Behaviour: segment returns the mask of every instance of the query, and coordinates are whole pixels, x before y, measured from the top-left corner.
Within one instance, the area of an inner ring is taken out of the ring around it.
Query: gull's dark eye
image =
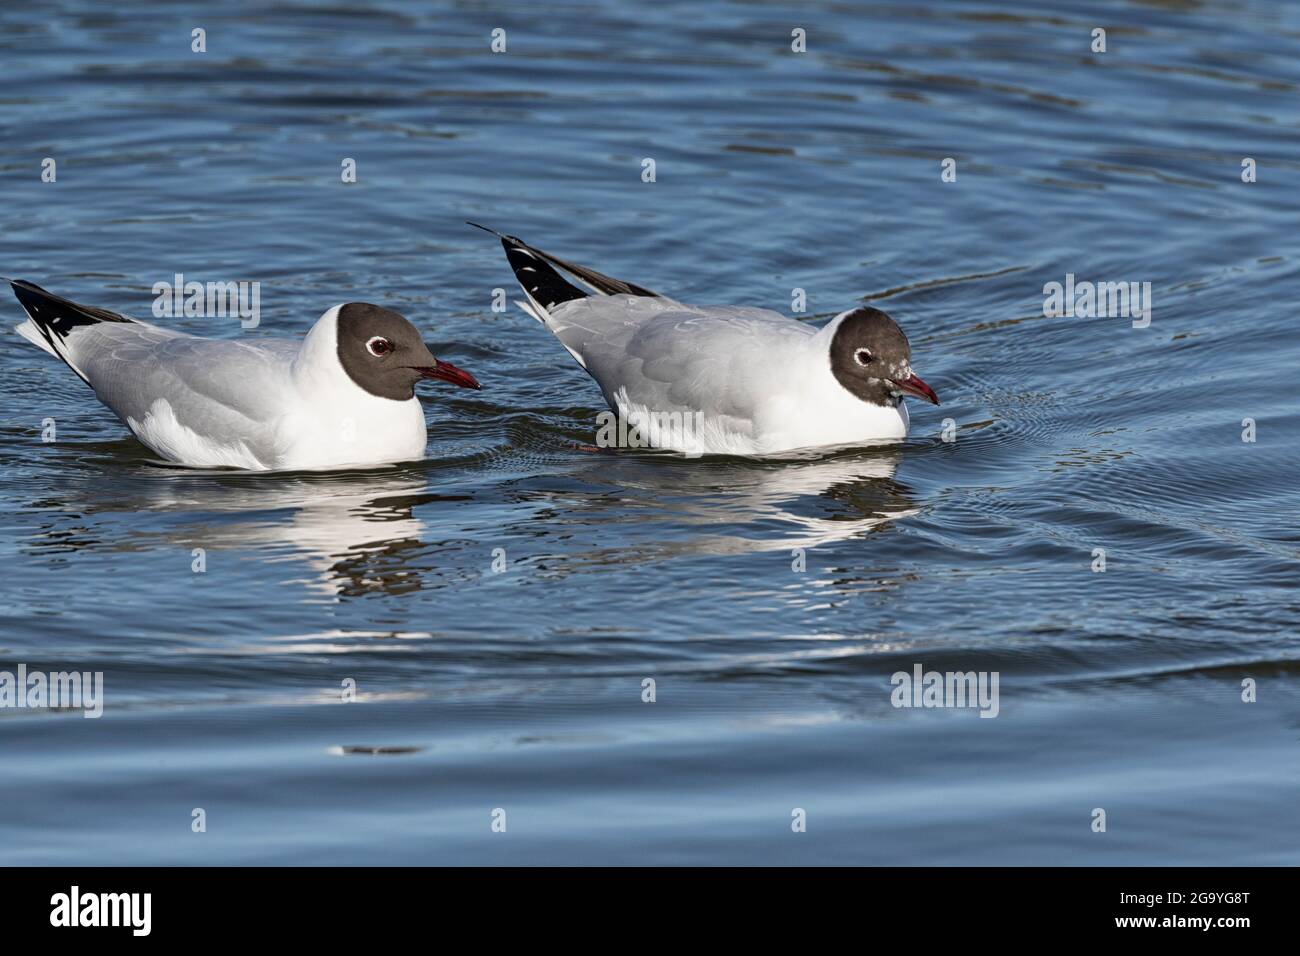
[[[864,348],[860,348],[855,351],[854,358],[857,364],[861,366],[865,366],[871,362],[873,357],[869,350]]]
[[[391,352],[393,348],[392,344],[386,339],[380,336],[376,336],[369,339],[366,344],[368,351],[374,356],[381,357]]]

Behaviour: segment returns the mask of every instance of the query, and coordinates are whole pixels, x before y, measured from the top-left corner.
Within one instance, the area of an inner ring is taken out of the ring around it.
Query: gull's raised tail
[[[586,293],[566,280],[556,269],[560,269],[570,274],[598,295],[615,295],[622,294],[647,297],[658,297],[656,293],[637,285],[607,276],[588,268],[561,259],[528,244],[516,237],[502,234],[478,223],[466,220],[467,224],[488,232],[500,239],[515,276],[535,309],[547,314],[549,310],[562,303],[587,297]]]
[[[88,382],[87,377],[70,356],[68,342],[79,330],[106,322],[133,323],[131,318],[101,308],[81,305],[49,292],[36,284],[23,280],[9,280],[13,291],[28,316],[27,320],[15,327],[16,331],[29,341],[60,359],[84,381]]]

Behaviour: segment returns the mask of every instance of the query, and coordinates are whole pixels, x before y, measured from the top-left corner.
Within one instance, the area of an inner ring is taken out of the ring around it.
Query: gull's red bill
[[[417,369],[423,379],[435,379],[445,381],[463,388],[481,389],[481,386],[471,374],[444,360],[436,360],[436,365],[432,367],[421,367]]]
[[[893,385],[903,392],[926,400],[936,405],[940,404],[938,396],[923,380],[913,374],[905,379],[891,380]]]

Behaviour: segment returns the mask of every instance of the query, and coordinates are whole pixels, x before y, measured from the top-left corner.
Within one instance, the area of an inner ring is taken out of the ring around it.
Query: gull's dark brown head
[[[851,310],[841,319],[832,336],[829,350],[831,369],[837,381],[849,392],[864,402],[885,406],[896,406],[904,395],[913,395],[938,405],[939,399],[933,390],[912,372],[909,342],[900,327],[884,312],[869,306]]]
[[[415,384],[422,379],[438,379],[463,387],[477,389],[481,387],[473,376],[448,362],[437,359],[424,344],[418,331],[406,318],[391,310],[367,303],[347,303],[338,308],[336,340],[339,361],[351,379],[364,390],[379,397],[400,401],[413,398]]]

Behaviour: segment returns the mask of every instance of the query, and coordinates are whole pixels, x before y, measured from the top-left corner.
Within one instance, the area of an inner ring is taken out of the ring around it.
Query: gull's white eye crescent
[[[854,352],[854,358],[856,363],[861,366],[865,366],[872,361],[872,355],[868,349],[860,348]]]
[[[367,341],[366,346],[369,352],[373,355],[381,357],[392,351],[392,344],[386,339],[380,336],[374,336]]]

